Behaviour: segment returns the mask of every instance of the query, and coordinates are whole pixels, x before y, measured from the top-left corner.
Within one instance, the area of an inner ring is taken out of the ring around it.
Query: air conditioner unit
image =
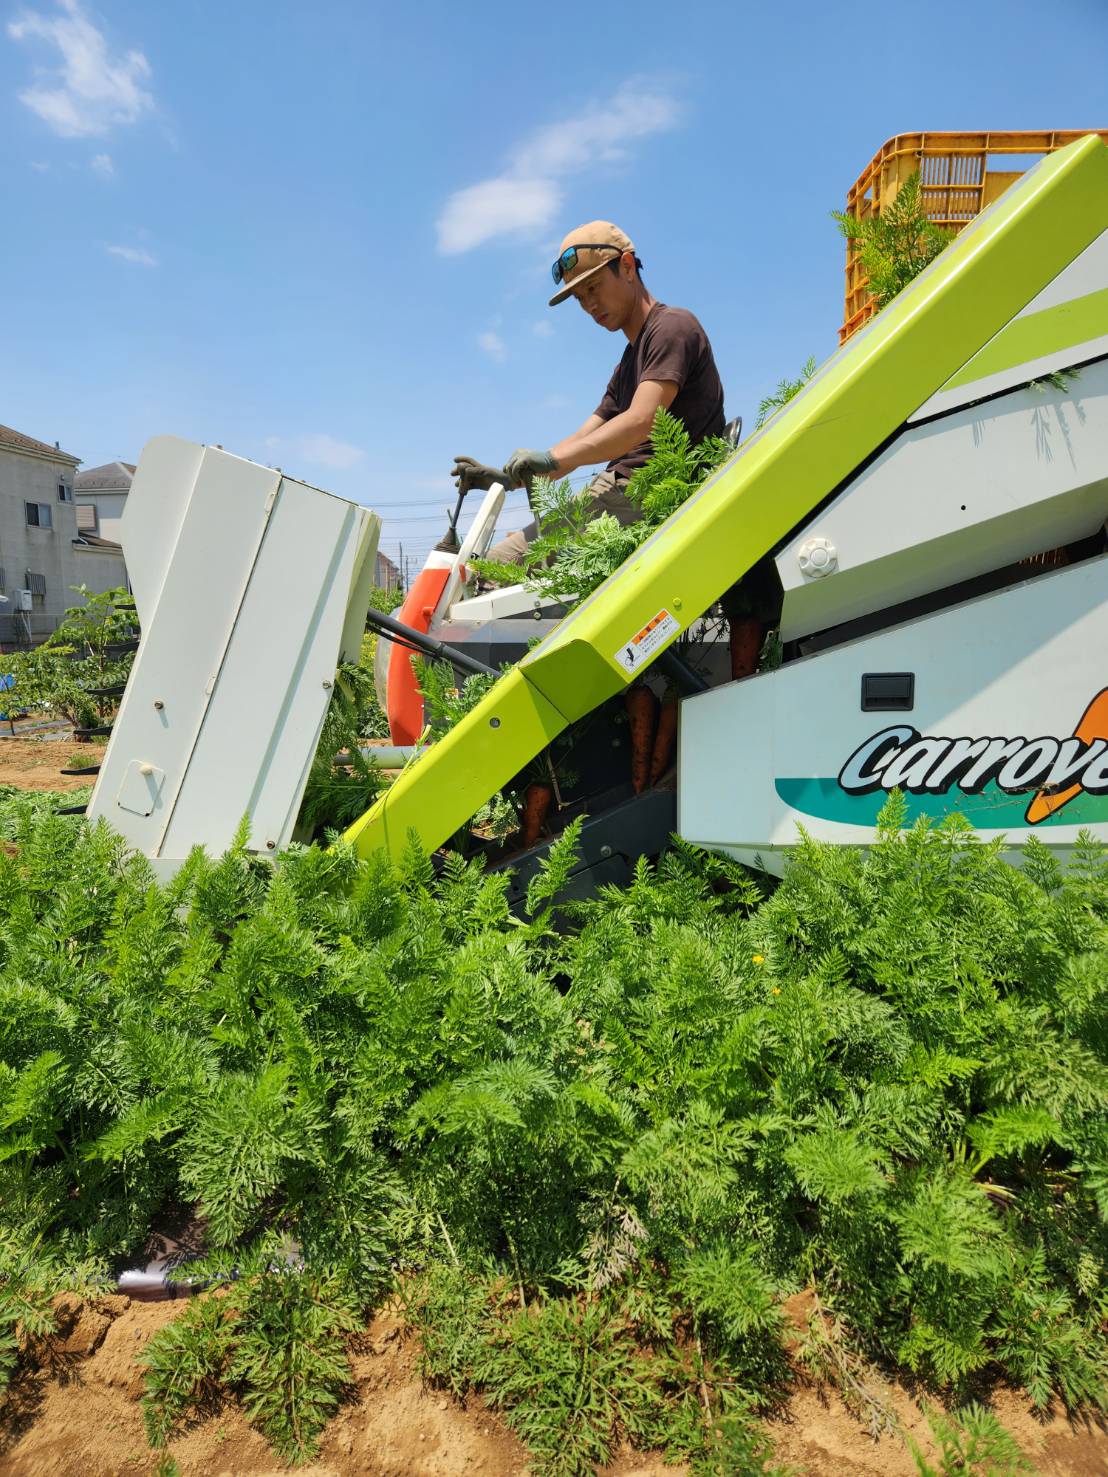
[[[22,612],[33,612],[33,602],[32,591],[29,589],[20,589],[15,592],[15,608]]]

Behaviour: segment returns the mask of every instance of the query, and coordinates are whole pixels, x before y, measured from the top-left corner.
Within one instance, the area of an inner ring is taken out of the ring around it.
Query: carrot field
[[[310,1460],[348,1413],[366,1328],[385,1315],[402,1321],[415,1371],[444,1406],[502,1421],[535,1474],[591,1474],[633,1448],[700,1474],[795,1472],[781,1418],[804,1388],[846,1405],[860,1438],[880,1437],[890,1471],[995,1473],[1086,1469],[1036,1463],[1020,1421],[1067,1416],[1095,1435],[1108,1384],[1108,863],[1091,844],[1065,877],[1034,841],[1019,872],[959,822],[903,830],[895,794],[868,856],[801,841],[779,887],[680,842],[623,889],[562,909],[557,900],[574,855],[575,827],[556,844],[519,917],[505,903],[506,880],[454,857],[438,870],[415,849],[398,865],[313,845],[263,864],[238,846],[219,859],[197,853],[165,887],[107,828],[53,813],[52,797],[7,793],[0,803],[0,1366],[11,1412],[58,1331],[60,1293],[96,1307],[159,1231],[188,1226],[193,1258],[173,1275],[206,1285],[141,1341],[138,1364],[148,1472],[220,1470],[188,1463],[190,1432],[219,1409],[233,1410],[270,1444],[273,1462]]]

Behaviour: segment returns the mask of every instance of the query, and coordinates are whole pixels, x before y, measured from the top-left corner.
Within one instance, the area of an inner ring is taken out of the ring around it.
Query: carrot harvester
[[[1083,827],[1108,840],[1108,146],[1092,135],[1047,157],[1021,177],[758,431],[601,587],[579,604],[540,603],[524,589],[478,594],[467,581],[466,561],[489,546],[504,492],[489,492],[465,539],[443,540],[381,641],[381,688],[398,743],[415,744],[424,724],[410,650],[447,649],[462,671],[510,667],[461,721],[409,767],[347,834],[358,853],[402,852],[412,831],[434,851],[492,798],[569,751],[566,783],[555,769],[544,835],[511,861],[522,884],[566,818],[584,815],[577,890],[624,878],[637,856],[660,851],[669,832],[778,872],[800,824],[823,841],[864,847],[891,790],[904,794],[908,818],[963,813],[983,838],[1004,837],[1015,857],[1033,835],[1065,859]],[[356,651],[379,523],[368,511],[221,452],[163,438],[148,445],[135,478],[122,535],[144,636],[90,805],[161,866],[176,866],[194,842],[221,848],[245,813],[259,853],[287,844],[339,657]],[[732,681],[719,600],[756,566],[768,563],[779,586],[781,663]],[[650,760],[645,784],[633,786],[624,689],[647,680],[677,713],[676,779]]]

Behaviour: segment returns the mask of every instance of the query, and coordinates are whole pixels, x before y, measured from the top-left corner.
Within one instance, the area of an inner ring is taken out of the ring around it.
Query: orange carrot
[[[530,847],[536,843],[553,799],[553,787],[549,783],[534,781],[528,785],[524,798],[521,832],[521,842],[524,847]]]
[[[731,618],[729,641],[732,679],[750,676],[755,670],[763,636],[762,623],[757,617],[746,615]]]
[[[660,711],[649,774],[649,782],[652,786],[656,784],[668,768],[671,762],[676,740],[678,709],[676,694],[671,693],[666,696]]]
[[[636,794],[641,793],[646,786],[649,776],[656,714],[658,703],[653,693],[647,686],[633,686],[625,693],[625,703],[628,715],[631,740],[631,768],[633,788]]]

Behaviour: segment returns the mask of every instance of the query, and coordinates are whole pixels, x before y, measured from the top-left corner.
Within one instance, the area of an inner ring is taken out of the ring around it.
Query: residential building
[[[26,644],[42,640],[54,630],[67,607],[77,602],[73,589],[85,583],[91,591],[101,591],[126,582],[121,548],[112,541],[100,538],[86,539],[78,532],[73,484],[80,461],[75,455],[0,424],[0,596],[0,644]]]
[[[119,461],[114,461],[100,466],[86,469],[76,474],[74,481],[74,494],[77,511],[77,524],[80,531],[118,544],[120,540],[120,523],[136,469],[135,465]]]
[[[388,590],[396,589],[400,584],[400,573],[396,564],[386,555],[378,551],[376,558],[375,584],[379,587]]]

